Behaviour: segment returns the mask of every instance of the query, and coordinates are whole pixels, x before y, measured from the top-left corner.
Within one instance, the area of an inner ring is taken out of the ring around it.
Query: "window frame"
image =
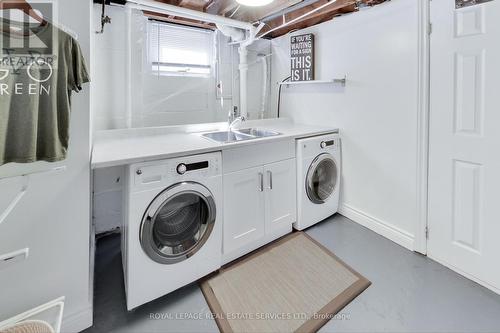
[[[216,43],[215,39],[216,35],[214,31],[207,29],[170,23],[153,19],[149,19],[148,26],[148,65],[151,66],[152,73],[162,76],[178,76],[210,78],[213,75],[215,70],[214,65],[214,60],[216,56]],[[165,62],[159,61],[159,53],[155,58],[152,53],[153,43],[158,44],[158,51],[160,48],[160,30],[158,30],[158,36],[154,36],[152,33],[152,28],[154,24],[161,26],[171,27],[175,29],[183,29],[205,33],[210,35],[210,49],[207,50],[207,54],[209,58],[209,64],[207,65],[185,63],[169,62]],[[173,68],[179,68],[179,70],[162,70],[161,66]],[[207,73],[203,72],[190,71],[192,69],[205,69]]]

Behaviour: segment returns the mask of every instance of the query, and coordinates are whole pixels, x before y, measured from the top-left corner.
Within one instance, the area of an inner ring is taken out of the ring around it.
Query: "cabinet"
[[[224,186],[224,228],[223,247],[224,261],[228,262],[265,244],[291,231],[293,223],[296,219],[296,171],[295,158],[228,173],[223,176]]]
[[[261,166],[231,173],[223,176],[224,186],[224,221],[223,253],[231,253],[240,247],[264,237],[265,231],[265,227],[263,219],[264,203],[263,189],[261,188],[263,179],[262,168]]]
[[[267,179],[267,186],[265,192],[265,229],[267,234],[271,234],[284,226],[288,226],[292,224],[296,221],[296,169],[295,159],[291,159],[264,166],[264,174]]]

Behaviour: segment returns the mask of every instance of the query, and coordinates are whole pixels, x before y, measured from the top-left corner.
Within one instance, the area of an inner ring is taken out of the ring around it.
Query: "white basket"
[[[0,322],[0,333],[6,332],[34,332],[42,332],[59,333],[60,331],[64,306],[64,296],[57,299],[20,314],[4,321]],[[37,327],[41,329],[36,331]],[[16,331],[16,327],[20,329]],[[42,330],[43,327],[46,330]]]

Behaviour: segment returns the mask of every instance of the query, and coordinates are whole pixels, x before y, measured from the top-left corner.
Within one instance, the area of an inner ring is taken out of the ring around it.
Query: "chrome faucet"
[[[238,107],[236,106],[234,106],[232,113],[230,110],[228,117],[228,125],[229,131],[232,131],[232,129],[237,123],[241,123],[245,121],[246,119],[245,117],[240,115],[240,116],[237,117],[238,111]]]
[[[233,127],[237,124],[240,123],[240,124],[244,122],[245,120],[246,122],[246,118],[244,116],[240,116],[236,118],[229,123],[229,131],[232,131]]]

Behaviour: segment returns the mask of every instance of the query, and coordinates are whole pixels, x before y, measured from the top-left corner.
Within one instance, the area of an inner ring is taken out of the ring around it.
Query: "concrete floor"
[[[351,266],[373,282],[371,286],[341,311],[338,319],[332,319],[319,332],[500,332],[500,296],[461,276],[424,256],[409,251],[340,215],[329,219],[309,229],[307,233],[320,242]],[[90,333],[117,332],[218,332],[215,322],[209,318],[209,308],[197,284],[192,284],[143,306],[131,312],[126,312],[119,241],[117,234],[100,239],[97,246],[94,308],[94,326],[84,332]],[[163,319],[151,319],[154,315],[164,316]],[[170,313],[168,320],[164,317]]]

